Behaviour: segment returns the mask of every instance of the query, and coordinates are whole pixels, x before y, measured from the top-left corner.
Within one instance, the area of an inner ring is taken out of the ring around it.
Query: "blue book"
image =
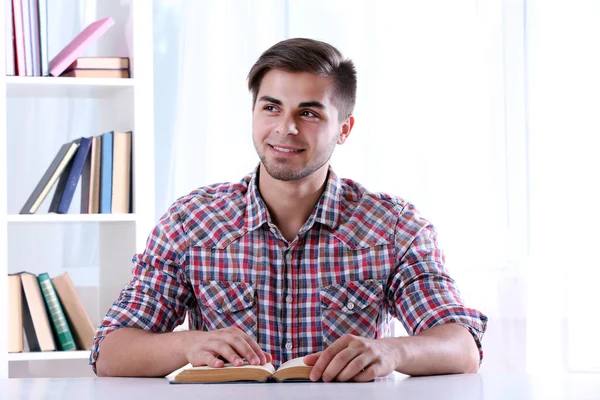
[[[113,147],[113,138],[114,132],[103,133],[102,136],[101,165],[100,184],[100,213],[106,213],[110,214],[112,211],[112,181]]]
[[[89,138],[82,138],[77,140],[79,146],[75,155],[69,164],[69,165],[61,175],[48,212],[52,212],[62,214],[67,214],[86,161],[90,150],[92,140]]]

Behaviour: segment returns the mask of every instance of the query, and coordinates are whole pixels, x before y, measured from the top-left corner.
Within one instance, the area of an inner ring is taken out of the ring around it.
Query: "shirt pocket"
[[[200,283],[199,292],[199,298],[202,315],[203,325],[209,330],[215,330],[234,326],[240,329],[256,340],[257,328],[257,315],[255,303],[254,287],[251,283],[226,281],[211,281]]]
[[[381,281],[375,280],[363,280],[361,281],[351,281],[327,286],[320,288],[321,324],[324,345],[328,346],[345,334],[351,334],[367,338],[376,338],[378,334],[378,327],[379,317],[382,311],[383,295],[383,286]]]

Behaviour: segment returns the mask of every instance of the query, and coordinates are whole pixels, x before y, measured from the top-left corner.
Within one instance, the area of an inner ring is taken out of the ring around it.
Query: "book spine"
[[[23,16],[22,9],[22,4],[20,0],[12,0],[13,12],[14,13],[13,17],[15,41],[16,63],[16,74],[19,76],[26,76],[25,59],[24,36]]]
[[[42,76],[49,76],[48,41],[48,30],[47,7],[47,0],[39,0],[38,5],[38,10],[39,14],[38,17],[39,21],[40,39],[40,54],[41,70]]]
[[[100,197],[99,212],[105,214],[110,214],[112,211],[112,185],[113,151],[113,132],[102,134],[101,170],[100,179]]]
[[[32,57],[32,70],[33,76],[41,76],[40,49],[39,23],[38,18],[38,4],[37,0],[29,0],[30,24],[31,35]]]
[[[49,277],[48,273],[43,273],[38,275],[38,280],[55,333],[61,350],[75,350],[76,347],[73,336],[69,327],[64,313],[59,301],[55,290]]]
[[[86,160],[88,156],[92,141],[88,138],[81,138],[79,147],[73,159],[71,168],[70,169],[65,188],[60,198],[56,213],[67,214],[77,186],[79,179],[82,174]]]
[[[14,41],[13,14],[12,7],[12,0],[9,1],[5,0],[5,18],[5,59],[6,75],[11,76],[15,75],[15,64]]]

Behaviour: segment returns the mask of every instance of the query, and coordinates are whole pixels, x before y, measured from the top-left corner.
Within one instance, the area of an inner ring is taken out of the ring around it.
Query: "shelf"
[[[114,222],[132,222],[136,221],[136,214],[34,214],[28,215],[15,214],[6,216],[9,223],[62,223],[66,222],[79,223]]]
[[[134,79],[108,78],[81,78],[59,77],[28,77],[6,76],[6,93],[7,97],[37,97],[92,98],[100,98],[112,96],[119,92],[132,89],[134,85]]]
[[[33,361],[56,360],[65,360],[88,359],[90,355],[90,351],[82,350],[84,351],[61,351],[39,352],[33,352],[11,353],[8,354],[8,361]]]

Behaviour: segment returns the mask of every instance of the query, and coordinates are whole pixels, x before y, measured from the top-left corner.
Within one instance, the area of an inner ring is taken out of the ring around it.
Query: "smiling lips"
[[[278,153],[292,154],[296,154],[301,152],[304,150],[302,149],[296,149],[288,147],[279,146],[273,145],[268,145]]]

